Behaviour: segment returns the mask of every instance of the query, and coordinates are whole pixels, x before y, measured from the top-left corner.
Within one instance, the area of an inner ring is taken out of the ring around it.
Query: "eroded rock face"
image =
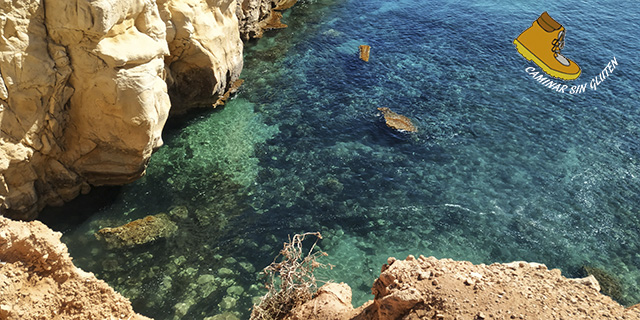
[[[65,112],[68,119],[63,134],[64,152],[61,157],[63,163],[92,185],[120,184],[130,182],[140,177],[153,150],[162,144],[161,133],[169,112],[170,104],[164,79],[164,56],[169,54],[166,38],[166,29],[154,2],[142,0],[128,1],[99,1],[79,0],[71,3],[63,1],[46,1],[46,26],[49,31],[49,41],[66,48],[72,71],[68,84],[76,90],[69,100]]]
[[[237,15],[239,21],[240,33],[243,40],[247,40],[262,37],[264,31],[272,29],[278,29],[288,27],[280,22],[281,15],[280,11],[291,8],[298,0],[238,0],[236,16]]]
[[[15,1],[4,1],[0,7],[0,174],[0,214],[8,214],[23,218],[34,217],[38,208],[37,203],[53,203],[57,204],[74,197],[85,187],[80,177],[65,164],[59,161],[63,149],[60,145],[63,138],[63,128],[68,120],[67,103],[75,90],[67,83],[72,72],[67,54],[64,48],[49,42],[45,21],[44,8],[40,1]]]
[[[65,245],[60,242],[61,234],[51,230],[39,222],[16,222],[0,216],[0,319],[14,320],[47,319],[124,319],[141,320],[150,319],[134,312],[128,300],[113,290],[103,281],[96,279],[92,273],[87,273],[74,266]]]
[[[13,0],[0,3],[0,215],[32,220],[45,205],[59,205],[90,189],[89,185],[118,185],[131,182],[143,175],[152,152],[162,145],[161,133],[172,103],[178,112],[194,106],[210,105],[225,95],[238,79],[242,66],[242,43],[240,39],[235,0],[83,0],[65,1]]]
[[[593,276],[582,279],[569,279],[562,276],[560,270],[548,270],[544,264],[516,262],[506,264],[476,265],[463,261],[409,256],[405,261],[390,258],[371,289],[375,299],[356,309],[347,308],[337,293],[327,299],[327,295],[318,294],[317,298],[296,309],[289,315],[289,319],[356,319],[360,320],[371,319],[441,319],[445,320],[498,319],[640,319],[640,309],[633,307],[626,309],[609,297],[599,293],[599,285]],[[317,311],[314,316],[308,316],[309,307]]]
[[[186,111],[189,107],[211,105],[229,91],[238,79],[243,66],[242,54],[243,50],[243,45],[239,35],[239,27],[236,15],[236,0],[157,0],[161,14],[167,25],[167,39],[171,54],[164,59],[169,72],[168,82],[172,105],[172,113],[180,113]]]

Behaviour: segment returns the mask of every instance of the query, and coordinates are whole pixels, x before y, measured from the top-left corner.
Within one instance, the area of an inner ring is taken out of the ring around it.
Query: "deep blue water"
[[[632,2],[520,1],[306,0],[284,14],[288,29],[269,33],[263,39],[246,44],[244,84],[239,94],[221,110],[202,112],[169,126],[164,133],[165,146],[153,156],[147,176],[134,184],[115,190],[93,192],[93,197],[108,198],[87,221],[66,229],[64,238],[77,265],[96,274],[133,300],[136,311],[160,319],[174,319],[186,312],[182,319],[200,319],[227,311],[246,319],[252,298],[262,294],[256,273],[272,261],[289,234],[320,230],[324,237],[319,246],[330,255],[324,260],[336,268],[320,272],[321,279],[346,282],[352,286],[355,306],[371,298],[370,288],[387,256],[404,258],[409,254],[468,260],[478,264],[524,260],[544,263],[568,276],[580,276],[582,266],[596,266],[618,277],[623,287],[623,304],[640,302],[640,107],[638,55],[640,6]],[[556,93],[533,80],[524,70],[535,65],[518,54],[511,42],[545,10],[568,30],[563,54],[580,65],[583,73],[576,81],[559,81],[571,86],[590,82],[615,57],[618,67],[595,89],[575,95]],[[176,207],[188,209],[187,218],[171,215],[180,227],[177,236],[131,250],[109,251],[92,236],[98,228],[122,224],[146,215],[174,211]],[[386,107],[413,119],[419,131],[412,135],[393,132],[383,125],[376,107]],[[370,62],[359,61],[357,54],[360,43],[372,46]]]

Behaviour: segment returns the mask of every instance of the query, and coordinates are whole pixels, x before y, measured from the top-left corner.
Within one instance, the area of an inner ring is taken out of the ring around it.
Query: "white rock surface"
[[[172,104],[177,113],[190,107],[210,105],[218,100],[238,78],[242,68],[242,45],[234,0],[73,0],[67,1],[9,0],[0,3],[0,214],[30,220],[46,205],[59,205],[90,189],[89,185],[116,185],[128,183],[143,175],[152,152],[162,145],[161,133]]]
[[[167,39],[171,53],[165,60],[170,76],[168,80],[172,104],[172,113],[180,113],[190,107],[200,105],[210,105],[227,92],[233,83],[238,79],[243,66],[242,54],[243,45],[239,35],[238,21],[235,14],[235,0],[158,0],[161,14],[167,25]]]

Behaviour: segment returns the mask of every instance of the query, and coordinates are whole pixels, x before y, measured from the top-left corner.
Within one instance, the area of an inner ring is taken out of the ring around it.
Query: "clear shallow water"
[[[640,120],[637,53],[640,48],[638,19],[640,10],[636,5],[605,1],[598,4],[563,1],[522,2],[390,1],[319,0],[302,2],[284,15],[289,28],[247,45],[243,89],[223,110],[201,113],[165,129],[165,146],[152,159],[147,176],[130,186],[94,193],[92,197],[107,198],[86,221],[66,227],[64,238],[77,265],[95,273],[131,299],[137,311],[157,319],[199,319],[226,311],[247,318],[252,298],[263,293],[256,285],[257,272],[271,261],[289,234],[320,230],[326,238],[320,243],[334,269],[322,272],[322,278],[350,283],[356,306],[371,298],[369,288],[388,256],[429,255],[486,263],[522,260],[541,262],[575,277],[583,265],[597,266],[620,278],[624,291],[623,304],[640,302],[640,150],[638,144]],[[524,69],[534,65],[520,56],[510,42],[545,10],[568,30],[564,54],[582,66],[582,77],[568,85],[587,83],[615,56],[620,66],[594,91],[590,89],[579,95],[560,94],[534,82]],[[174,237],[132,250],[109,250],[96,241],[92,233],[102,227],[113,226],[159,212],[169,212],[180,228]],[[412,118],[420,130],[416,135],[403,135],[388,131],[375,110],[383,105]],[[367,64],[357,58],[357,46],[371,44],[371,59]]]

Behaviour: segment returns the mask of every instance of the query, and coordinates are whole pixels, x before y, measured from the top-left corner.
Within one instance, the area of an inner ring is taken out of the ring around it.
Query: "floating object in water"
[[[384,118],[387,126],[393,129],[401,131],[413,132],[417,132],[417,128],[413,124],[411,120],[407,117],[396,113],[392,111],[386,107],[376,108],[382,112]]]
[[[363,61],[367,62],[369,61],[370,51],[370,46],[368,45],[360,45],[359,47],[360,57]]]

